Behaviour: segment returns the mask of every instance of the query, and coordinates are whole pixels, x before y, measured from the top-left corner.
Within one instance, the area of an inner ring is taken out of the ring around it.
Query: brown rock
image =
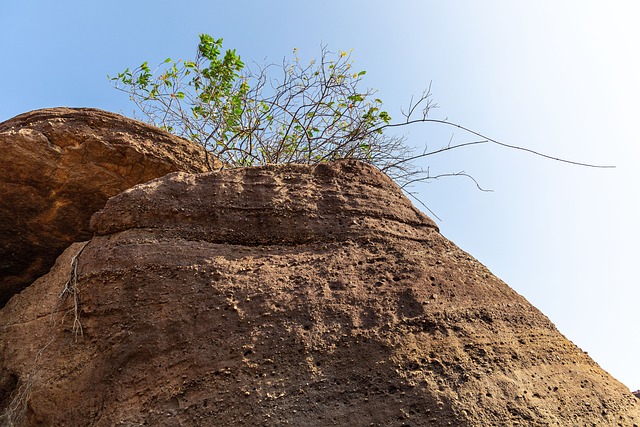
[[[0,124],[0,294],[0,308],[11,297],[50,269],[55,260],[71,242],[90,239],[89,220],[91,215],[103,207],[108,198],[128,188],[175,171],[201,172],[206,170],[202,150],[194,144],[153,127],[115,114],[93,109],[54,108],[34,111],[16,117]]]
[[[435,426],[499,426],[639,425],[640,405],[627,390],[556,330],[547,318],[470,256],[440,235],[433,222],[415,209],[392,182],[372,167],[354,162],[339,162],[332,165],[272,167],[233,170],[195,175],[176,173],[136,187],[113,198],[91,220],[96,234],[87,245],[75,243],[60,257],[49,274],[12,299],[0,313],[0,414],[17,425],[150,425]],[[75,294],[78,298],[78,327],[74,333]],[[59,297],[66,285],[66,300]]]

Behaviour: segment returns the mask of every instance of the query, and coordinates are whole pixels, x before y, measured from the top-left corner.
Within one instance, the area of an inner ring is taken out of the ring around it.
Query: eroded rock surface
[[[93,109],[54,108],[34,111],[16,117],[0,124],[0,308],[12,296],[49,270],[58,256],[73,242],[90,239],[89,220],[92,214],[103,207],[107,199],[133,186],[175,171],[201,172],[206,170],[203,150],[194,144],[153,127],[115,114]]]
[[[472,257],[442,236],[431,220],[415,209],[392,182],[372,167],[356,162],[340,162],[329,165],[240,169],[194,175],[176,173],[135,187],[113,198],[91,221],[96,235],[86,244],[74,244],[60,257],[51,272],[11,300],[0,313],[0,410],[18,425],[150,425],[433,426],[634,426],[640,422],[639,400],[557,331],[547,318]],[[74,330],[75,306],[72,291],[60,298],[64,286],[78,289],[80,330]]]

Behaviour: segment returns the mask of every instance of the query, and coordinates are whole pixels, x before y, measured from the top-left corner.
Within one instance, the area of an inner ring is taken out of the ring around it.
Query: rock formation
[[[0,308],[12,296],[49,270],[58,256],[73,242],[90,239],[89,220],[92,214],[103,207],[107,199],[136,184],[145,182],[174,171],[201,172],[206,170],[203,150],[196,145],[153,127],[115,114],[93,109],[56,108],[33,111],[16,117],[0,124],[0,275]]]
[[[442,236],[433,222],[412,206],[396,185],[370,165],[349,161],[313,166],[284,166],[229,170],[199,174],[175,173],[135,187],[112,198],[90,221],[95,236],[86,243],[75,243],[61,255],[50,272],[11,300],[0,312],[0,414],[17,425],[78,426],[152,425],[361,426],[637,426],[640,422],[640,404],[631,393],[558,332],[544,315],[473,258]]]

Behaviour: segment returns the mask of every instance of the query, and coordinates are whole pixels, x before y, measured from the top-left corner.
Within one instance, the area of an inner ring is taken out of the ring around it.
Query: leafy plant
[[[591,165],[557,158],[522,147],[506,144],[449,121],[429,118],[429,112],[437,106],[432,102],[430,87],[416,101],[412,98],[407,110],[402,112],[403,120],[394,123],[374,90],[361,88],[366,71],[354,69],[350,54],[343,51],[332,53],[323,46],[319,60],[304,64],[300,62],[296,48],[293,61],[285,59],[280,65],[257,65],[253,68],[246,67],[234,50],[222,50],[222,40],[201,33],[196,59],[183,61],[169,58],[152,71],[147,62],[132,70],[128,68],[110,79],[116,89],[126,92],[152,124],[196,142],[200,144],[225,167],[252,166],[277,163],[317,163],[343,158],[358,159],[375,165],[404,188],[412,183],[447,176],[464,176],[476,181],[464,172],[430,175],[429,171],[416,166],[414,162],[420,158],[471,145],[490,143],[563,162],[587,166]],[[417,153],[405,143],[405,138],[389,132],[393,128],[428,122],[452,126],[480,138],[475,141],[446,145],[439,149]]]
[[[401,182],[409,171],[403,159],[412,153],[402,138],[384,135],[383,129],[392,122],[390,116],[373,90],[360,88],[365,72],[354,70],[349,53],[342,51],[333,54],[323,47],[319,60],[302,65],[294,48],[294,61],[284,60],[281,66],[269,65],[248,69],[233,49],[223,53],[222,40],[201,33],[196,59],[183,61],[168,58],[152,71],[147,61],[135,69],[128,69],[110,78],[116,88],[127,93],[150,123],[198,143],[226,166],[246,166],[276,163],[315,163],[343,158],[354,158],[371,163]],[[276,77],[269,74],[275,68],[280,72]],[[434,105],[426,102],[426,111]]]

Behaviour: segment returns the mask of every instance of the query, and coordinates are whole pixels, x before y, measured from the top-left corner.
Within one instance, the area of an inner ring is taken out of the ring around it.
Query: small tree
[[[267,65],[252,69],[246,68],[234,49],[222,53],[222,41],[202,33],[195,61],[175,61],[169,58],[153,71],[146,62],[134,70],[127,69],[111,79],[117,89],[126,92],[152,124],[198,143],[227,166],[247,166],[277,163],[315,163],[343,158],[353,158],[371,163],[402,183],[411,168],[403,160],[412,153],[401,137],[384,135],[383,128],[392,122],[389,114],[382,109],[382,101],[374,96],[376,91],[359,88],[366,71],[354,71],[349,53],[341,51],[334,55],[323,47],[319,61],[303,65],[296,56],[293,61],[284,60],[281,66]],[[278,69],[280,76],[269,75],[274,68]],[[426,109],[431,108],[430,102],[426,102]]]
[[[323,47],[318,61],[302,64],[294,48],[294,60],[283,60],[281,65],[258,65],[253,68],[247,68],[233,49],[222,53],[222,40],[201,33],[196,58],[191,61],[173,61],[170,57],[152,71],[146,62],[134,70],[127,69],[111,79],[115,88],[127,93],[152,124],[201,144],[225,166],[230,167],[285,163],[316,163],[343,158],[353,158],[375,165],[404,188],[412,183],[447,176],[464,176],[475,180],[463,172],[431,176],[428,169],[418,168],[414,162],[420,158],[471,145],[491,143],[568,163],[594,167],[598,166],[556,158],[525,148],[502,143],[454,123],[428,117],[435,105],[432,101],[430,87],[416,100],[412,99],[400,122],[393,122],[374,90],[360,88],[365,72],[354,70],[349,52],[332,53]],[[445,146],[439,149],[416,154],[405,142],[405,138],[390,134],[389,129],[428,122],[457,127],[479,138],[475,141]]]

